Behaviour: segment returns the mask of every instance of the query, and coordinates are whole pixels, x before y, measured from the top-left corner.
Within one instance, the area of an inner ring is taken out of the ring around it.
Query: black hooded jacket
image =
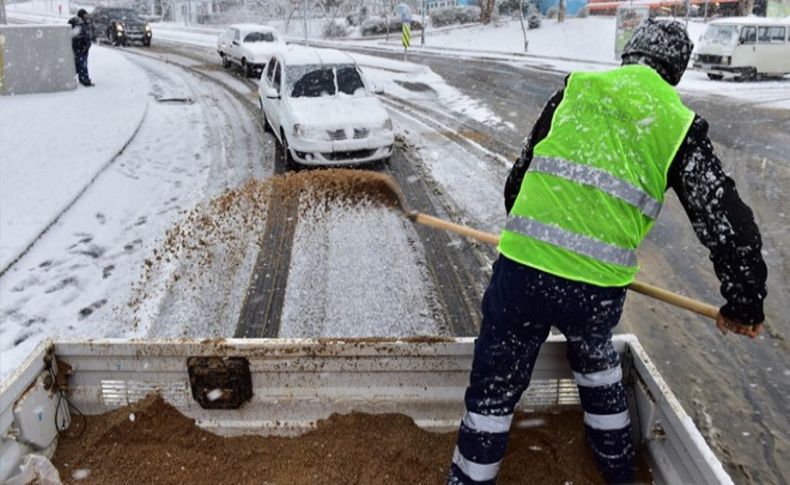
[[[87,53],[91,46],[92,40],[91,29],[92,27],[90,23],[83,19],[77,16],[71,18],[68,22],[71,26],[72,30],[72,48],[75,53]]]
[[[727,302],[720,310],[724,316],[744,324],[756,324],[764,321],[763,302],[766,296],[766,285],[767,269],[761,254],[762,245],[760,233],[751,210],[740,198],[736,190],[734,181],[725,173],[707,134],[708,124],[703,118],[696,116],[670,167],[668,174],[668,187],[675,191],[690,220],[698,238],[710,250],[715,272],[721,283],[721,293]],[[505,206],[509,214],[518,195],[524,175],[532,161],[534,147],[548,135],[553,115],[563,96],[565,90],[559,90],[550,98],[533,128],[519,157],[512,168],[505,185]]]

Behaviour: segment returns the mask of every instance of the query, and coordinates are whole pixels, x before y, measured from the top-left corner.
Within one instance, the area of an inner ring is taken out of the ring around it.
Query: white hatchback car
[[[281,146],[287,168],[295,162],[302,165],[345,165],[384,161],[392,155],[394,140],[391,118],[368,84],[353,58],[347,54],[336,50],[295,47],[290,47],[275,53],[262,74],[259,86],[259,99],[264,127],[273,131]]]
[[[217,50],[222,60],[223,67],[227,68],[235,63],[243,68],[246,76],[250,77],[260,72],[273,54],[284,46],[279,34],[274,28],[262,25],[246,24],[232,25],[217,38]]]

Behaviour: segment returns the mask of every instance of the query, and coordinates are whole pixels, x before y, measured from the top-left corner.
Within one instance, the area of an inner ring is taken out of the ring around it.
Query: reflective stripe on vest
[[[531,163],[529,169],[538,172],[546,173],[563,178],[567,180],[595,187],[612,196],[618,198],[640,210],[643,214],[651,219],[656,219],[661,209],[662,204],[657,200],[641,189],[628,182],[624,181],[605,171],[588,165],[583,165],[558,158],[552,158],[536,156]]]
[[[517,216],[510,216],[505,226],[506,230],[526,236],[585,255],[600,261],[625,266],[637,266],[637,257],[635,251],[615,246],[587,236],[568,231],[559,227],[542,223],[529,218]]]

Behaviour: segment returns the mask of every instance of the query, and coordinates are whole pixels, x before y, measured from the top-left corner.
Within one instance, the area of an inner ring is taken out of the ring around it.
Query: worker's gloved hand
[[[759,335],[762,331],[763,327],[762,323],[753,325],[743,324],[736,320],[725,317],[719,312],[716,319],[716,325],[723,335],[727,335],[728,331],[733,331],[734,333],[747,336],[753,339]]]

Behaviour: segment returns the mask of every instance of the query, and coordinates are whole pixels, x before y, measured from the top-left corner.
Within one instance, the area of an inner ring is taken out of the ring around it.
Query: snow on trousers
[[[619,321],[626,293],[625,288],[605,288],[564,279],[520,264],[501,256],[494,265],[492,279],[485,293],[482,306],[483,318],[479,337],[476,341],[473,365],[465,397],[466,413],[461,423],[448,484],[494,483],[506,450],[507,440],[515,406],[526,389],[540,348],[554,324],[568,340],[567,356],[578,386],[588,439],[604,478],[612,484],[633,481],[634,451],[619,358],[611,342],[611,330]]]
[[[75,67],[78,77],[79,82],[83,85],[87,85],[91,84],[91,81],[88,70],[88,50],[80,51],[74,51],[75,61]]]

